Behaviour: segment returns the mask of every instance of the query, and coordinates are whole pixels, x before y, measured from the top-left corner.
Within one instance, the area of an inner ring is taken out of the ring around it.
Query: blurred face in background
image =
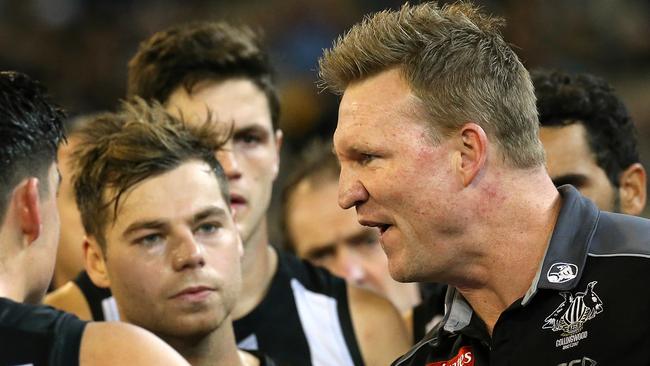
[[[338,183],[335,181],[314,183],[308,179],[299,183],[288,197],[286,224],[294,251],[300,257],[308,260],[316,265],[322,266],[339,276],[354,284],[371,289],[385,296],[394,303],[401,312],[405,312],[419,302],[419,294],[416,283],[400,283],[392,279],[388,270],[387,258],[379,242],[378,229],[361,226],[357,221],[356,214],[353,210],[343,210],[337,205]]]
[[[266,236],[266,213],[270,203],[273,183],[278,174],[279,164],[279,153],[282,137],[281,131],[273,129],[269,103],[263,91],[250,80],[242,77],[218,81],[209,80],[198,83],[189,94],[183,86],[178,87],[170,96],[166,104],[168,110],[175,115],[181,114],[187,121],[204,121],[209,111],[214,122],[223,124],[225,130],[232,128],[232,136],[217,156],[228,178],[231,195],[231,205],[245,248],[252,237]]]
[[[58,288],[74,278],[83,268],[83,258],[82,247],[85,233],[81,222],[81,218],[75,200],[74,188],[71,182],[71,159],[70,154],[78,141],[73,135],[67,138],[67,143],[63,142],[59,147],[57,156],[58,166],[61,178],[57,203],[61,226],[54,276],[53,287]]]
[[[595,155],[589,147],[586,129],[580,122],[564,126],[542,127],[540,131],[540,137],[546,153],[547,167],[550,176],[556,186],[570,184],[574,186],[584,195],[592,200],[602,210],[616,212],[620,210],[617,189],[609,180],[605,171],[597,164]]]

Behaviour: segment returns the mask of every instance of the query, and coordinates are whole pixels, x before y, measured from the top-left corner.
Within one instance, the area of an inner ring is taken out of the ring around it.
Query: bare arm
[[[118,322],[97,322],[88,324],[83,335],[80,352],[80,366],[139,365],[158,365],[162,366],[181,365],[189,365],[182,357],[167,344],[146,330],[129,324]]]
[[[408,351],[410,347],[410,338],[402,318],[395,307],[386,299],[370,291],[353,286],[348,286],[348,295],[352,320],[365,365],[389,365],[397,358]]]

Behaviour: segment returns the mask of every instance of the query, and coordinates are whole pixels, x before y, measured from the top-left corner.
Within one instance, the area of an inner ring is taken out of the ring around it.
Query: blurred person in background
[[[637,133],[633,122],[621,98],[617,96],[614,89],[603,79],[589,74],[571,74],[560,71],[535,70],[531,75],[534,84],[541,127],[540,137],[546,152],[546,164],[550,175],[556,186],[571,184],[596,203],[602,210],[640,216],[645,207],[647,196],[647,177],[645,169],[640,162],[637,146]]]
[[[441,317],[444,312],[444,286],[430,284],[424,285],[422,293],[417,283],[399,283],[390,276],[386,255],[382,249],[379,240],[379,231],[375,228],[365,227],[358,223],[355,213],[351,210],[342,210],[337,203],[340,167],[330,144],[320,140],[314,140],[305,149],[299,161],[292,165],[292,175],[288,180],[283,192],[282,222],[288,250],[316,265],[322,266],[353,284],[370,289],[385,296],[394,303],[403,316],[407,327],[415,340],[419,340]]]
[[[72,167],[74,160],[71,154],[78,144],[77,131],[100,114],[89,114],[66,120],[64,125],[67,137],[65,142],[60,144],[57,155],[57,159],[61,180],[57,202],[61,223],[59,245],[52,287],[56,290],[45,296],[44,303],[60,309],[73,313],[83,320],[119,320],[116,304],[108,290],[94,286],[84,269],[83,243],[85,234],[76,202],[72,182]]]
[[[0,262],[0,365],[104,365],[127,364],[188,365],[181,357],[162,341],[143,329],[123,323],[85,323],[72,315],[43,306],[33,304],[39,303],[47,288],[52,276],[59,235],[59,218],[56,205],[59,180],[55,159],[58,145],[64,139],[63,112],[50,101],[41,85],[25,75],[17,72],[0,72],[0,161],[2,173],[1,195]]]

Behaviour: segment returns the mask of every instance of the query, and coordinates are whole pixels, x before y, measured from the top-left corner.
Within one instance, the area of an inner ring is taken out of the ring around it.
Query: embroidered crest
[[[594,290],[597,281],[592,281],[587,285],[587,289],[583,292],[576,293],[575,296],[569,292],[561,292],[560,295],[565,299],[556,309],[552,314],[545,318],[545,322],[542,329],[550,329],[555,332],[562,331],[564,336],[574,335],[582,330],[584,323],[592,319],[603,311],[603,304],[601,300]]]

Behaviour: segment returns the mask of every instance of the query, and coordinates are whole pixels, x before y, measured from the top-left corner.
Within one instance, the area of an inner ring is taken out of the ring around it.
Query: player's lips
[[[242,196],[236,193],[231,193],[230,196],[230,203],[231,209],[233,209],[236,213],[238,209],[239,209],[247,204],[247,200]]]
[[[170,299],[175,299],[189,301],[202,301],[216,291],[216,289],[208,286],[201,286],[193,286],[187,287],[171,296],[170,295]]]

